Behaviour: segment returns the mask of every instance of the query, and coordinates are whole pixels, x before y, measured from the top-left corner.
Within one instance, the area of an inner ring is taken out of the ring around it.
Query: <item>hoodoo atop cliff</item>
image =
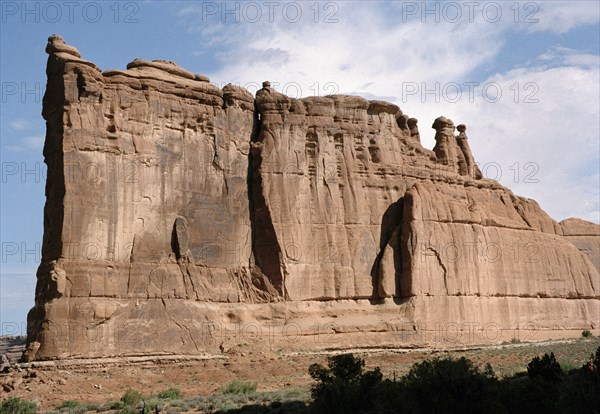
[[[469,147],[465,126],[440,116],[434,122],[436,146],[432,151],[421,146],[417,122],[392,103],[341,95],[295,99],[276,92],[266,81],[254,98],[247,90],[230,84],[221,89],[202,77],[167,61],[134,59],[125,70],[101,71],[55,34],[48,40],[47,86],[42,108],[47,127],[44,155],[48,166],[42,262],[38,270],[35,307],[29,312],[26,360],[59,358],[210,353],[235,344],[293,349],[423,345],[444,340],[430,335],[451,324],[457,332],[469,331],[469,341],[500,340],[535,331],[550,335],[597,327],[600,319],[599,226],[581,221],[555,222],[532,200],[519,197],[496,182],[482,177]],[[490,339],[490,323],[499,334]]]

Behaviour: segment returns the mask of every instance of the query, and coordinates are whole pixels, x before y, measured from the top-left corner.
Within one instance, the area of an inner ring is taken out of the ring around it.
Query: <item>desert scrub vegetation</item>
[[[134,406],[142,402],[143,398],[142,394],[138,391],[134,389],[128,389],[121,398],[120,400],[124,405],[129,406]]]
[[[527,370],[529,377],[533,379],[539,376],[545,380],[551,382],[561,382],[564,378],[565,375],[553,352],[549,353],[551,355],[545,354],[541,357],[538,356],[534,357],[528,365]]]
[[[309,368],[309,374],[315,382],[311,389],[311,395],[314,400],[313,409],[319,412],[363,412],[367,410],[375,399],[377,388],[382,382],[383,377],[379,368],[369,371],[363,372],[365,361],[350,354],[328,357],[328,367],[326,368],[319,364],[312,364]]]
[[[168,388],[158,393],[157,396],[159,399],[172,400],[176,400],[181,398],[181,393],[179,389],[175,388]]]
[[[457,353],[441,352],[416,363],[408,363],[398,371],[388,368],[385,376],[379,368],[366,367],[365,361],[351,354],[329,357],[323,365],[314,364],[308,369],[314,385],[310,388],[287,388],[275,391],[258,391],[255,383],[240,380],[226,384],[212,395],[184,398],[179,390],[167,384],[162,391],[149,395],[128,389],[118,400],[99,404],[89,404],[68,400],[57,406],[54,413],[72,414],[104,412],[113,414],[144,413],[179,413],[194,412],[227,414],[286,413],[429,413],[433,412],[454,413],[578,413],[600,413],[600,381],[597,376],[600,365],[600,340],[597,336],[589,339],[530,345],[504,346]],[[35,403],[21,400],[17,407],[28,406],[34,411],[10,411],[2,409],[1,413],[35,412]],[[500,368],[503,363],[506,370],[502,373]],[[488,365],[489,360],[495,368]]]
[[[61,405],[56,408],[59,410],[65,408],[74,408],[80,406],[81,404],[79,401],[75,400],[65,400]]]
[[[158,412],[171,414],[193,412],[230,414],[237,413],[283,413],[298,414],[305,413],[311,401],[310,394],[307,389],[295,388],[273,391],[238,393],[225,393],[220,392],[207,396],[199,396],[188,398],[182,398],[179,390],[175,388],[169,388],[146,398],[140,393],[135,390],[127,390],[121,399],[103,404],[76,404],[70,400],[65,401],[51,413],[72,414],[95,413],[99,412],[115,414],[138,414],[142,413],[153,414],[158,410]],[[253,387],[233,387],[237,390],[256,388],[255,384]],[[141,401],[137,398],[138,394],[142,396]],[[123,400],[130,404],[125,404]]]
[[[0,402],[0,414],[33,414],[37,412],[37,408],[35,403],[16,397],[10,397]]]
[[[533,413],[555,414],[564,413],[600,413],[600,346],[583,366],[564,371],[552,353],[534,357],[528,364],[527,375],[519,374],[499,379],[489,364],[482,368],[465,358],[433,358],[414,364],[407,374],[398,379],[384,379],[378,368],[364,372],[364,360],[349,354],[330,357],[326,367],[313,363],[308,372],[315,382],[311,389],[313,400],[311,408],[314,413],[382,413],[397,412],[419,414],[439,412],[449,413],[488,413],[492,414]]]
[[[257,382],[252,382],[236,379],[227,384],[222,387],[221,392],[223,394],[248,394],[255,393],[257,389]]]

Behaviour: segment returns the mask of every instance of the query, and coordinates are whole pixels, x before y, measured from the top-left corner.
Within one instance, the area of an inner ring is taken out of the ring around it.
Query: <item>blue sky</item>
[[[43,216],[45,172],[42,154],[45,126],[40,111],[45,82],[46,38],[56,32],[79,49],[83,57],[96,63],[101,69],[122,68],[135,58],[172,60],[191,71],[208,75],[215,84],[238,83],[255,93],[258,83],[268,79],[279,90],[295,97],[342,92],[393,101],[407,114],[418,117],[423,145],[432,149],[434,132],[429,128],[434,118],[445,114],[457,123],[466,123],[473,152],[487,178],[495,178],[518,194],[535,199],[555,220],[576,216],[599,223],[600,151],[600,2],[402,2],[356,1],[314,2],[234,2],[148,1],[134,2],[25,2],[1,1],[0,77],[2,88],[0,117],[1,191],[0,334],[22,332],[27,312],[33,303],[36,267],[39,263]]]

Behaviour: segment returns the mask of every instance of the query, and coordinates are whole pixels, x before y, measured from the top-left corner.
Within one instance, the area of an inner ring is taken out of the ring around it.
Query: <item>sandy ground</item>
[[[222,355],[205,359],[186,357],[172,357],[168,359],[150,358],[125,358],[109,360],[96,360],[53,362],[13,365],[7,373],[0,374],[0,400],[10,396],[17,396],[38,402],[42,412],[53,409],[68,399],[84,402],[102,403],[118,400],[127,388],[134,388],[149,396],[170,387],[176,387],[180,389],[184,397],[207,395],[219,391],[223,385],[236,378],[258,382],[258,391],[269,391],[295,387],[310,387],[311,381],[307,368],[313,363],[325,364],[328,354],[298,354],[290,355],[265,351],[231,350]],[[580,366],[600,344],[600,338],[528,343],[513,343],[505,345],[444,350],[427,349],[415,350],[381,350],[373,349],[356,353],[366,360],[367,367],[379,366],[386,377],[398,376],[407,371],[413,363],[435,356],[464,356],[482,365],[489,362],[499,375],[509,375],[523,370],[533,356],[552,351],[556,354],[559,361],[570,366]],[[15,356],[21,348],[18,342],[8,349],[4,340],[4,346],[0,350]]]

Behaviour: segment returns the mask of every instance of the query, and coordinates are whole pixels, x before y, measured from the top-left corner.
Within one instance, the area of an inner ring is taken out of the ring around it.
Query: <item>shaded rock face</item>
[[[559,223],[561,227],[563,236],[580,250],[588,256],[595,267],[600,270],[600,225],[591,223],[577,218],[571,218],[562,221]]]
[[[443,117],[435,119],[436,145],[433,151],[422,147],[416,119],[408,117],[394,104],[349,95],[292,99],[273,90],[267,81],[254,97],[244,89],[230,84],[222,89],[171,62],[136,59],[123,70],[102,71],[55,35],[48,40],[48,82],[43,104],[47,128],[44,156],[48,167],[42,260],[37,274],[36,303],[28,318],[28,347],[23,359],[213,352],[221,344],[219,335],[226,324],[278,327],[268,340],[283,348],[314,346],[341,347],[394,341],[391,333],[415,321],[448,322],[501,320],[512,326],[532,321],[546,329],[579,329],[598,326],[600,293],[598,226],[582,221],[555,222],[532,200],[518,197],[494,181],[482,178],[468,145],[465,127]],[[334,344],[306,340],[322,333],[322,326],[313,322],[330,320],[329,330],[340,333]],[[290,322],[303,333],[293,343],[288,339]]]

